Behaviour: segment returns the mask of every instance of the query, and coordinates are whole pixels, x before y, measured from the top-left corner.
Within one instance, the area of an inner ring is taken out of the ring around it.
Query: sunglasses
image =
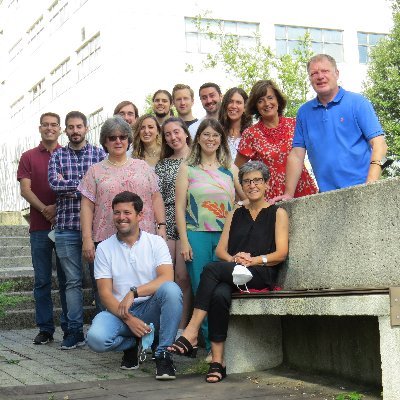
[[[113,136],[108,136],[107,139],[111,142],[115,142],[118,138],[120,141],[124,141],[128,140],[128,135],[121,135],[117,136],[115,135],[111,135]]]

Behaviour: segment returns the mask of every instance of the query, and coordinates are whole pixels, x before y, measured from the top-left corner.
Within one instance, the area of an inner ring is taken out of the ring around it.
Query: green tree
[[[205,35],[216,44],[216,51],[206,55],[206,59],[203,64],[205,68],[211,68],[222,67],[227,75],[233,77],[236,81],[238,86],[249,92],[256,81],[263,79],[271,79],[275,80],[287,97],[288,101],[286,112],[286,116],[295,116],[300,105],[307,101],[308,87],[308,78],[306,68],[307,60],[314,54],[311,50],[311,41],[308,34],[299,40],[300,45],[293,55],[276,56],[270,47],[263,45],[261,36],[254,34],[254,45],[250,47],[245,47],[240,44],[239,36],[225,33],[220,21],[209,17],[209,12],[202,14],[192,20],[200,33]],[[188,64],[185,71],[194,71],[194,67]]]
[[[373,104],[385,132],[389,150],[388,152],[390,156],[395,156],[400,154],[400,110],[399,106],[400,100],[400,54],[399,50],[400,46],[400,0],[393,0],[393,27],[387,38],[381,40],[375,48],[370,52],[370,62],[368,68],[366,81],[364,83],[364,93]]]

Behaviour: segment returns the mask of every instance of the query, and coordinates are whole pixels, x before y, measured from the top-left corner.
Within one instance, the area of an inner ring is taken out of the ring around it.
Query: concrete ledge
[[[368,295],[361,295],[341,296],[298,298],[254,299],[256,298],[240,299],[232,299],[231,315],[321,315],[344,316],[364,315],[381,316],[388,316],[390,312],[390,306],[389,295],[381,295],[372,294]]]

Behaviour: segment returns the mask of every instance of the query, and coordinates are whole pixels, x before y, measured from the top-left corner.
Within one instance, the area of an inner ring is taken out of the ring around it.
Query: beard
[[[156,111],[155,112],[156,117],[161,118],[163,118],[169,114],[170,113],[160,113]]]

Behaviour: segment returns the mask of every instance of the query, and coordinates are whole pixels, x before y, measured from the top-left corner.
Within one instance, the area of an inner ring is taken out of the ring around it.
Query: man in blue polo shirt
[[[307,65],[310,82],[317,95],[317,97],[301,106],[298,112],[292,150],[289,155],[286,172],[286,181],[285,194],[274,199],[275,201],[289,199],[293,197],[307,151],[320,191],[323,192],[375,181],[379,178],[385,159],[387,148],[382,128],[371,104],[366,98],[359,94],[348,92],[338,85],[339,72],[335,60],[330,55],[321,54],[311,57]]]

